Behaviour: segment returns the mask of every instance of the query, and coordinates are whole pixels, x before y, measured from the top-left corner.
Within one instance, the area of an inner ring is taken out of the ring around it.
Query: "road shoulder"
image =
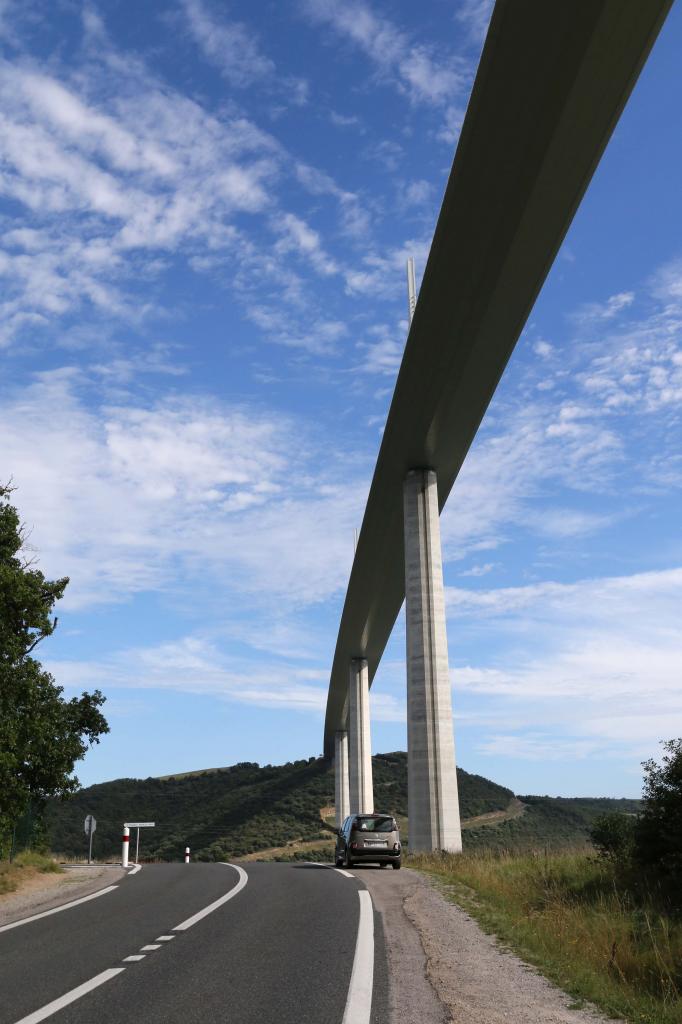
[[[47,874],[35,876],[30,880],[30,884],[0,897],[0,926],[12,923],[25,918],[57,907],[93,893],[117,882],[124,877],[125,871],[118,865],[79,865],[77,866],[66,866],[63,874]]]
[[[357,872],[357,877],[365,883],[383,920],[388,955],[390,1024],[437,1024],[465,1020],[470,1024],[600,1024],[608,1019],[592,1008],[573,1009],[571,997],[557,988],[484,932],[466,912],[443,896],[428,878],[413,870],[383,871],[365,867]]]

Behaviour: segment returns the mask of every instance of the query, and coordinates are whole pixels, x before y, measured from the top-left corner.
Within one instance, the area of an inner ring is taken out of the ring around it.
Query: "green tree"
[[[62,696],[63,690],[31,654],[39,642],[54,632],[58,621],[52,615],[55,602],[63,596],[69,578],[51,581],[21,556],[25,539],[17,511],[10,503],[11,488],[0,485],[0,835],[11,830],[28,808],[40,809],[49,797],[67,795],[79,788],[79,782],[72,774],[74,765],[109,727],[99,709],[105,699],[98,690],[67,701]]]
[[[622,865],[626,864],[631,854],[636,824],[636,818],[622,813],[614,812],[598,816],[591,825],[589,832],[590,839],[601,855],[609,860]]]
[[[643,793],[644,806],[637,823],[635,834],[635,858],[641,865],[653,868],[656,872],[682,881],[682,737],[662,743],[665,751],[661,766],[651,759],[643,763],[645,777]]]

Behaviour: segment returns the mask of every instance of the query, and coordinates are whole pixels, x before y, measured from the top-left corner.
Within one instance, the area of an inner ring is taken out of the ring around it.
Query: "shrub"
[[[636,818],[620,813],[607,813],[596,818],[589,831],[590,839],[602,857],[609,859],[615,863],[622,864],[629,862],[632,852],[636,822]]]
[[[652,759],[643,763],[645,777],[643,794],[644,806],[636,825],[634,839],[634,856],[639,865],[651,868],[658,874],[672,880],[682,879],[682,738],[663,742],[665,753],[660,766]]]

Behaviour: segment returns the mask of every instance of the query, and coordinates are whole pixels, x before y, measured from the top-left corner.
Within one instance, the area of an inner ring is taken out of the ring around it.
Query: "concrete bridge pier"
[[[350,812],[349,793],[348,733],[347,731],[336,731],[335,736],[335,803],[336,827],[340,828]]]
[[[430,469],[413,469],[403,482],[407,656],[408,811],[410,852],[444,850],[461,853],[462,846],[453,729],[440,538],[437,480],[436,473]]]
[[[349,685],[349,785],[350,813],[372,813],[374,808],[371,751],[368,662],[364,659],[354,659],[350,662]]]

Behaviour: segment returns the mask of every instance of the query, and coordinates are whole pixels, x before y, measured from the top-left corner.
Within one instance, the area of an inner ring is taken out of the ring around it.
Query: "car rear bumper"
[[[399,859],[402,851],[384,848],[358,848],[349,850],[349,855],[353,861],[358,862],[364,860],[378,862],[387,862]]]

